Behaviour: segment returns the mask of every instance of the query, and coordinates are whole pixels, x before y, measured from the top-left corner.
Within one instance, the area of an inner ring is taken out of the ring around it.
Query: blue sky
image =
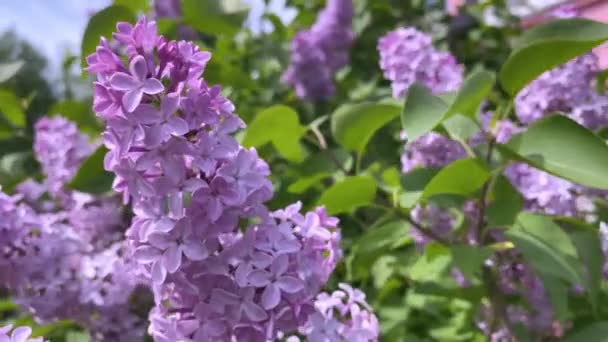
[[[110,0],[0,0],[0,32],[9,29],[14,29],[21,36],[31,43],[49,58],[51,65],[47,72],[55,73],[67,50],[74,54],[78,53],[82,34],[87,23],[90,13],[103,8],[112,2]],[[263,0],[245,0],[252,8],[249,24],[254,30],[258,30],[263,26],[259,18],[263,10]],[[294,12],[285,9],[285,0],[272,0],[268,9],[278,14],[286,20],[295,16]]]

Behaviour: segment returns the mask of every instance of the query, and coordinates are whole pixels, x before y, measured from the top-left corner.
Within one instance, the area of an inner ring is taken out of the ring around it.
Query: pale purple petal
[[[203,260],[207,258],[209,254],[207,247],[201,242],[197,242],[192,240],[187,240],[182,245],[182,249],[187,258],[191,260],[198,261]]]
[[[139,262],[144,263],[150,263],[157,260],[161,255],[160,251],[156,248],[149,246],[140,246],[134,251],[133,258]]]
[[[144,57],[140,55],[138,55],[132,59],[130,64],[129,69],[133,77],[138,80],[140,84],[145,80],[148,72],[148,69]]]
[[[276,285],[283,291],[289,293],[295,293],[303,289],[304,285],[303,281],[295,277],[289,276],[283,276],[279,278],[278,278],[276,282]]]
[[[188,133],[189,129],[188,123],[183,119],[179,117],[175,116],[171,118],[170,118],[165,126],[168,131],[168,133],[177,136],[183,135],[187,133]]]
[[[282,255],[276,258],[271,266],[271,272],[276,275],[280,275],[286,272],[287,269],[289,265],[289,260],[287,255]]]
[[[262,294],[262,305],[265,309],[270,310],[277,306],[279,304],[281,297],[281,293],[279,288],[273,282],[267,286]]]
[[[163,85],[159,80],[154,78],[149,78],[151,79],[146,79],[143,83],[142,90],[147,94],[153,95],[161,93],[164,89]]]
[[[12,342],[26,342],[28,338],[31,334],[33,330],[29,327],[18,327],[11,333]]]
[[[134,78],[132,76],[125,73],[120,72],[113,75],[110,79],[110,84],[112,88],[121,91],[126,91],[134,89],[139,87],[139,82]]]
[[[167,272],[165,268],[162,264],[161,259],[153,264],[152,270],[151,274],[152,280],[155,284],[160,284],[164,282],[166,278]]]
[[[169,247],[163,254],[162,258],[163,264],[166,268],[169,273],[173,273],[180,267],[182,260],[182,251],[180,247],[176,243],[176,245]]]
[[[177,111],[179,107],[180,99],[179,94],[175,93],[171,93],[166,96],[161,103],[161,112],[163,113],[164,117],[168,117],[175,113]]]
[[[243,309],[246,315],[251,321],[258,322],[266,320],[268,316],[266,312],[262,307],[255,303],[251,301],[246,301],[243,305]]]
[[[122,104],[125,110],[130,113],[134,111],[141,102],[143,96],[143,92],[141,88],[135,88],[135,89],[127,91],[124,95],[122,99]]]
[[[134,119],[139,123],[144,124],[156,124],[162,122],[162,115],[160,111],[152,106],[148,104],[143,104],[136,108],[129,116]]]
[[[255,287],[259,287],[266,286],[270,281],[270,275],[267,271],[261,270],[256,270],[252,272],[251,272],[248,277],[249,284]]]

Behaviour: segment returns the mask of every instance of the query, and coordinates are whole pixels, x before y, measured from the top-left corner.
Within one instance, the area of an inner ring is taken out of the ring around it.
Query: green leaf
[[[243,145],[250,147],[258,147],[270,142],[285,158],[291,161],[301,161],[303,157],[303,152],[299,142],[306,129],[300,125],[298,115],[292,108],[282,105],[275,105],[258,113],[245,131],[245,136],[243,140]]]
[[[501,175],[496,178],[492,192],[491,200],[486,211],[489,225],[494,227],[509,226],[514,223],[517,216],[523,207],[523,199],[520,193],[516,190],[508,179]]]
[[[232,8],[227,1],[215,0],[181,0],[181,6],[183,15],[183,19],[185,23],[198,31],[216,35],[227,35],[231,36],[237,33],[240,29],[242,23],[247,13],[244,6]]]
[[[362,154],[369,141],[373,136],[376,131],[398,116],[400,112],[401,108],[397,105],[386,103],[365,103],[361,104],[348,104],[340,107],[331,115],[331,131],[337,142],[347,149]]]
[[[539,274],[543,285],[548,295],[556,320],[565,321],[572,318],[568,306],[568,297],[571,286],[568,285],[559,279],[555,277],[543,274]]]
[[[591,226],[592,230],[580,231],[575,231],[570,234],[570,236],[577,249],[579,257],[587,269],[584,286],[587,291],[590,303],[595,313],[596,312],[600,303],[598,299],[600,294],[600,290],[603,279],[603,274],[604,256],[602,252],[600,239],[597,230]]]
[[[76,123],[80,130],[90,135],[98,135],[101,131],[101,126],[91,110],[90,104],[71,100],[68,100],[54,104],[48,112],[52,114],[58,114]]]
[[[540,274],[544,274],[558,278],[571,284],[583,284],[584,281],[581,275],[582,266],[577,260],[576,251],[569,238],[562,229],[547,217],[526,213],[522,213],[518,218],[515,226],[505,233],[506,237],[511,240],[522,254],[527,262]]]
[[[480,132],[480,126],[472,119],[470,117],[459,114],[455,114],[442,122],[443,126],[448,133],[451,138],[455,140],[459,140],[465,143],[467,140]]]
[[[399,200],[400,206],[404,208],[411,208],[417,203],[428,183],[436,176],[440,169],[426,168],[417,168],[403,175],[400,180],[401,185],[405,191],[400,197]]]
[[[146,14],[149,12],[150,8],[150,1],[148,0],[113,0],[113,4],[115,5],[122,6],[129,8],[134,13],[141,13]]]
[[[331,176],[336,172],[340,170],[335,163],[337,163],[347,170],[349,169],[352,159],[349,153],[341,149],[335,149],[331,151],[325,150],[312,155],[296,166],[293,167],[298,171],[297,180],[288,186],[287,191],[291,193],[303,193],[311,187],[318,184],[322,180]]]
[[[365,232],[358,240],[356,244],[357,248],[357,253],[364,254],[369,254],[381,251],[385,251],[395,245],[403,243],[403,241],[411,239],[408,232],[410,227],[408,223],[404,221],[392,221],[379,227],[374,227]]]
[[[565,339],[565,342],[608,342],[608,321],[604,321],[600,322],[596,322],[588,325],[583,328],[576,331],[570,335]]]
[[[403,127],[410,142],[421,136],[431,131],[440,123],[442,118],[449,106],[444,101],[437,97],[432,95],[430,91],[426,88],[415,83],[409,88],[401,117]]]
[[[608,25],[585,19],[568,19],[553,21],[533,28],[524,33],[517,48],[512,52],[500,71],[499,79],[503,87],[509,94],[514,95],[521,89],[544,72],[562,64],[588,51],[608,39]]]
[[[95,51],[101,37],[111,38],[111,34],[116,30],[116,23],[121,21],[132,22],[135,20],[135,15],[129,8],[122,6],[109,6],[96,13],[90,18],[84,33],[81,45],[81,63],[82,67],[86,67],[86,57]]]
[[[5,90],[0,90],[0,111],[7,120],[14,126],[19,127],[23,127],[25,124],[25,114],[22,109],[21,104],[18,98],[11,91]]]
[[[459,245],[450,246],[454,264],[459,269],[467,279],[471,280],[477,278],[481,275],[481,268],[486,259],[490,257],[492,253],[491,249],[477,246]]]
[[[0,139],[0,157],[13,153],[31,151],[31,147],[33,143],[32,138],[18,136],[14,136],[4,139]]]
[[[88,333],[83,332],[69,331],[66,335],[66,342],[88,342],[90,341],[90,337]]]
[[[374,180],[367,176],[353,176],[346,178],[339,182],[334,184],[322,194],[318,202],[320,205],[325,205],[329,214],[335,214],[347,212],[368,204],[374,200],[377,188]]]
[[[608,189],[608,146],[600,138],[568,118],[561,115],[552,115],[533,124],[524,132],[515,136],[507,143],[507,147],[524,159],[527,163],[556,175],[593,188]]]
[[[495,77],[494,73],[484,70],[479,70],[474,72],[466,78],[460,90],[448,110],[444,115],[444,119],[456,114],[461,114],[470,118],[475,118],[479,107],[491,91],[495,81]]]
[[[3,63],[0,63],[0,83],[2,83],[8,80],[18,73],[25,63],[23,60],[19,60],[15,61]]]
[[[468,195],[473,193],[479,189],[485,182],[489,178],[490,174],[486,167],[484,166],[476,159],[461,159],[454,162],[442,169],[437,174],[428,184],[423,191],[421,199],[425,199],[438,194]]]
[[[104,146],[100,146],[89,158],[84,161],[77,173],[71,181],[69,185],[69,188],[83,192],[97,194],[106,192],[110,190],[114,177],[112,173],[105,171],[103,163],[107,150]]]
[[[450,267],[452,260],[450,250],[444,247],[438,248],[429,248],[428,246],[434,245],[430,243],[427,247],[423,256],[419,257],[413,265],[409,269],[407,273],[408,277],[413,280],[419,282],[432,281],[436,281],[444,276]]]

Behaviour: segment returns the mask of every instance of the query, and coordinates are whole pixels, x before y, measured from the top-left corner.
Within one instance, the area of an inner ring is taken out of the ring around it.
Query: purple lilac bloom
[[[57,116],[55,117],[43,118],[38,121],[35,126],[35,136],[33,148],[37,159],[40,163],[43,171],[46,175],[46,184],[50,193],[56,195],[60,193],[64,184],[70,180],[75,174],[79,166],[93,151],[93,145],[90,144],[86,136],[79,132],[75,124],[61,117]]]
[[[282,81],[293,88],[299,98],[315,100],[332,97],[335,92],[335,86],[333,82],[334,73],[349,63],[349,51],[354,39],[352,28],[353,5],[351,0],[328,0],[326,7],[321,11],[316,21],[309,30],[298,32],[292,41],[290,49],[291,55],[290,65],[282,76]]]
[[[438,133],[430,132],[407,144],[401,157],[402,168],[402,172],[406,173],[416,168],[420,167],[437,168],[445,166],[453,161],[466,157],[465,151],[459,143],[444,136]]]
[[[181,4],[181,0],[154,0],[154,18],[160,18],[181,19],[182,15]],[[194,30],[187,26],[182,24],[177,24],[177,36],[181,39],[188,40],[192,40],[196,39],[197,35]]]
[[[342,283],[338,285],[341,290],[337,290],[330,294],[326,293],[320,293],[315,302],[315,307],[316,311],[310,316],[308,322],[300,329],[300,333],[306,336],[308,341],[342,341],[365,342],[379,341],[379,326],[378,321],[372,309],[365,299],[365,295],[362,291],[352,288],[349,284]]]
[[[506,168],[504,172],[505,175],[522,195],[525,201],[525,206],[526,210],[543,214],[584,218],[589,215],[594,211],[595,207],[587,189],[579,185],[555,176],[524,163],[514,163]]]
[[[588,53],[551,70],[546,72],[532,82],[517,95],[515,102],[516,114],[521,123],[528,125],[554,112],[561,112],[575,121],[589,129],[595,130],[608,125],[608,96],[601,95],[596,90],[593,81],[600,70],[597,57],[592,53]]]
[[[0,328],[0,341],[5,342],[45,342],[44,338],[40,337],[36,338],[31,338],[32,330],[30,327],[24,326],[18,327],[14,329],[12,325],[10,324]]]
[[[0,258],[0,284],[9,290],[15,302],[31,313],[38,322],[50,322],[63,319],[71,319],[90,331],[93,341],[132,341],[135,335],[143,337],[143,320],[129,311],[129,301],[135,290],[138,281],[132,275],[133,266],[127,258],[124,230],[127,225],[119,209],[119,202],[113,198],[88,194],[70,190],[64,185],[78,169],[83,160],[92,151],[92,146],[71,121],[57,117],[53,118],[43,118],[36,124],[35,137],[35,156],[41,162],[46,178],[42,185],[30,179],[17,186],[17,195],[9,196],[0,192],[0,216],[7,218],[0,223],[3,238],[0,242],[0,248],[3,252]],[[99,324],[103,321],[108,322],[116,321],[121,324]],[[45,200],[56,198],[60,201]]]
[[[253,149],[243,149],[231,135],[245,125],[234,112],[234,105],[221,95],[221,87],[208,85],[200,78],[211,55],[187,41],[170,41],[158,35],[155,23],[142,18],[134,25],[119,22],[114,37],[124,57],[103,49],[108,43],[102,39],[96,53],[88,57],[90,64],[88,71],[97,76],[95,102],[105,104],[94,107],[107,126],[102,138],[109,151],[105,159],[105,168],[117,175],[113,188],[132,204],[135,217],[127,233],[128,253],[137,265],[133,273],[152,287],[156,305],[149,315],[150,325],[148,331],[156,341],[271,340],[280,335],[294,331],[305,322],[312,311],[314,298],[327,281],[340,257],[338,219],[328,216],[323,207],[301,215],[299,202],[279,211],[270,212],[264,204],[273,195],[268,166]],[[112,55],[102,58],[99,54],[101,50]],[[128,62],[119,65],[114,62],[123,59]]]
[[[457,90],[462,83],[464,70],[462,66],[458,64],[455,58],[449,53],[436,50],[433,46],[431,37],[413,28],[400,28],[383,36],[378,42],[378,50],[380,54],[380,66],[386,79],[392,82],[393,97],[398,98],[402,97],[413,83],[419,83],[427,87],[435,94]]]
[[[454,228],[456,221],[455,215],[444,209],[432,204],[426,205],[418,205],[411,210],[411,219],[418,224],[429,229],[438,236],[445,238],[448,237]],[[412,227],[410,230],[410,234],[415,242],[418,246],[424,246],[433,240],[432,237],[425,234],[417,229]]]

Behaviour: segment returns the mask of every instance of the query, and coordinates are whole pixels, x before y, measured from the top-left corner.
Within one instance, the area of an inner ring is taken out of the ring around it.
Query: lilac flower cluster
[[[294,88],[297,96],[302,99],[317,100],[332,97],[335,92],[335,86],[333,82],[333,76],[338,70],[348,64],[349,56],[349,50],[352,44],[354,37],[352,30],[353,5],[351,0],[328,0],[326,7],[322,10],[313,26],[308,30],[298,32],[291,43],[291,63],[281,78],[284,83]]]
[[[62,186],[74,176],[79,166],[85,158],[93,152],[93,146],[88,142],[86,137],[79,132],[75,124],[61,117],[42,118],[35,124],[35,131],[36,131],[33,149],[37,157],[42,169],[46,176],[45,185],[51,194],[59,194],[62,190]]]
[[[428,87],[435,94],[457,90],[462,83],[464,70],[462,66],[458,64],[455,58],[450,53],[437,51],[432,44],[432,40],[430,36],[413,28],[400,28],[388,33],[378,41],[378,49],[380,56],[380,66],[386,79],[392,82],[392,91],[393,97],[398,98],[403,97],[411,85],[416,82]]]
[[[515,100],[516,114],[521,123],[528,125],[554,112],[561,112],[589,129],[595,130],[608,125],[608,96],[599,94],[594,87],[594,79],[600,70],[597,57],[592,53],[587,53],[551,70],[546,72],[532,82],[518,94]]]
[[[378,341],[379,335],[379,325],[376,317],[371,308],[366,301],[364,293],[358,289],[354,289],[348,284],[341,283],[339,286],[340,290],[336,290],[332,294],[324,293],[320,293],[315,301],[315,311],[309,318],[308,322],[298,331],[307,338],[307,341],[346,341],[367,342]],[[296,337],[291,337],[286,340],[292,342],[301,341]]]
[[[461,144],[438,133],[430,132],[407,144],[401,157],[402,168],[402,172],[406,173],[416,168],[422,167],[425,168],[440,168],[454,161],[466,157],[465,151]]]
[[[84,135],[80,134],[74,124],[62,118],[43,118],[35,125],[35,153],[47,177],[42,185],[30,179],[17,187],[17,195],[10,196],[0,192],[0,216],[6,219],[0,222],[0,231],[4,237],[0,241],[0,285],[9,289],[14,301],[33,315],[37,321],[49,322],[61,319],[72,319],[89,330],[94,341],[131,341],[142,338],[144,332],[143,321],[129,311],[129,300],[137,281],[130,275],[132,267],[124,256],[126,247],[123,232],[126,225],[121,216],[117,201],[110,198],[93,196],[68,189],[65,184],[92,150],[92,146]],[[103,321],[114,323],[110,324],[99,324]]]
[[[179,19],[182,17],[181,0],[154,0],[154,16],[157,18],[162,18]],[[189,27],[185,25],[181,24],[177,24],[177,36],[183,39],[192,40],[196,38],[196,32]]]
[[[13,330],[13,326],[10,324],[0,328],[0,341],[5,342],[44,342],[44,339],[42,337],[36,338],[30,338],[33,330],[29,327],[24,326],[18,327]]]
[[[117,175],[113,187],[132,203],[135,216],[127,235],[132,255],[139,265],[135,271],[153,287],[156,305],[150,314],[149,332],[156,341],[184,341],[228,340],[265,341],[293,331],[306,322],[313,308],[313,301],[340,259],[338,220],[328,216],[323,208],[301,215],[299,202],[279,211],[270,212],[263,203],[273,197],[268,165],[253,150],[244,148],[230,135],[245,125],[235,113],[233,104],[221,95],[220,86],[209,86],[200,78],[211,55],[187,41],[170,41],[158,35],[155,23],[142,18],[134,25],[119,22],[114,38],[118,48],[113,50],[103,38],[95,53],[88,57],[88,72],[96,75],[94,109],[107,125],[102,139],[109,150],[104,167]]]

